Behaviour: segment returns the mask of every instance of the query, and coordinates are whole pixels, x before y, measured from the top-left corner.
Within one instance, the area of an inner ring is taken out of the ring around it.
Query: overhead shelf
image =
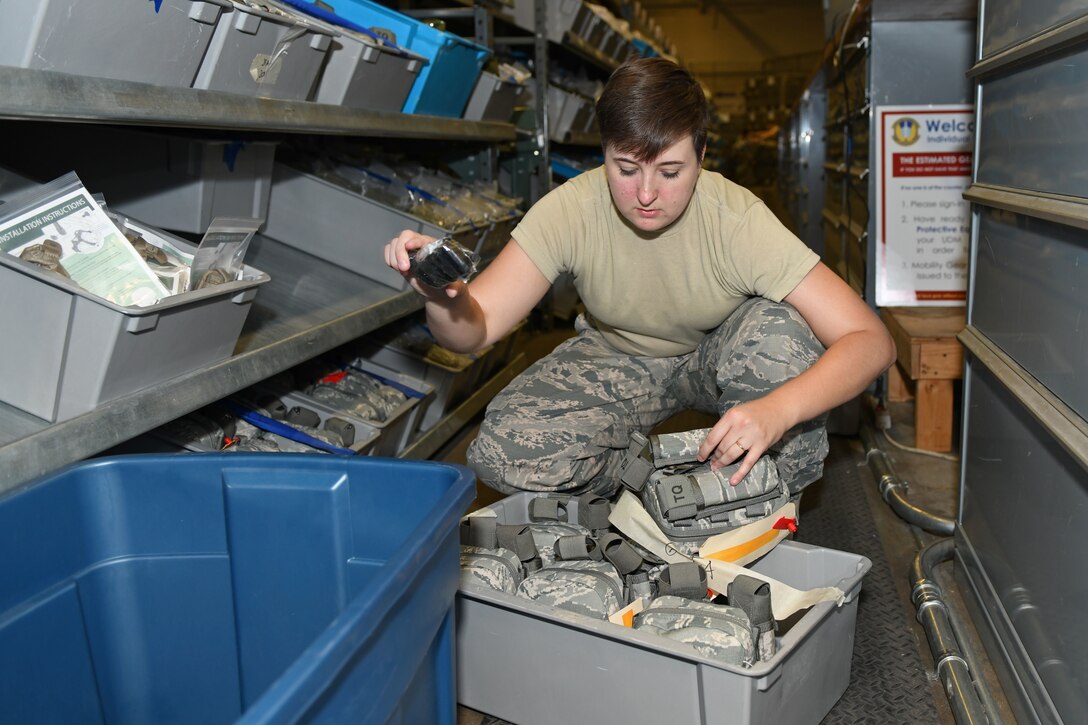
[[[397,113],[365,111],[334,105],[255,98],[235,94],[186,88],[173,88],[133,82],[73,75],[59,72],[0,66],[0,118],[107,123],[135,125],[298,133],[492,142],[514,140],[517,132],[512,124]]]
[[[398,291],[264,237],[256,237],[245,262],[269,274],[271,279],[258,293],[232,358],[201,368],[105,404],[88,413],[54,425],[0,403],[0,493],[11,490],[54,469],[85,459],[344,343],[348,342],[423,307],[421,297],[411,290]]]

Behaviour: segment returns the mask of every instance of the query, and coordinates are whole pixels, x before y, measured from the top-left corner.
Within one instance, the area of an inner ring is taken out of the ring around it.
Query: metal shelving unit
[[[170,88],[134,82],[78,76],[58,72],[5,67],[0,66],[0,119],[36,120],[255,131],[491,142],[512,141],[516,134],[512,124],[394,113],[371,112],[323,104],[254,98],[234,94],[185,88]]]
[[[414,292],[395,290],[266,238],[256,237],[246,261],[270,275],[271,281],[261,288],[232,357],[105,404],[76,418],[53,424],[0,403],[0,493],[13,490],[56,468],[87,458],[422,308],[421,300]],[[431,139],[486,143],[514,141],[517,132],[512,124],[390,113],[363,112],[330,105],[262,99],[184,88],[173,88],[45,71],[0,67],[0,118],[18,121],[49,121],[198,129],[222,129],[298,134]],[[437,449],[440,434],[452,435],[454,421],[468,420],[486,404],[488,397],[475,396],[438,424],[426,439]],[[499,376],[483,389],[500,388]]]

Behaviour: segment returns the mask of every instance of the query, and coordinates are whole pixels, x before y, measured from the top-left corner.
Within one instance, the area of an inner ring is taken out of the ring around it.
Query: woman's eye
[[[678,177],[680,172],[678,171],[671,172],[662,172],[663,176],[667,179],[674,179]]]
[[[632,176],[636,173],[636,169],[627,169],[622,167],[618,170],[621,176]]]

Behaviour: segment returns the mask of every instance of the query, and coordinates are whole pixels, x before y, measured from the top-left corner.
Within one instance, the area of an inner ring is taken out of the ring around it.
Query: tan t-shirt
[[[693,351],[703,337],[718,326],[745,300],[756,295],[778,302],[788,295],[816,264],[820,258],[787,230],[755,195],[717,173],[702,169],[689,206],[677,221],[656,235],[644,234],[628,224],[614,206],[608,187],[603,165],[563,183],[533,206],[511,235],[548,280],[554,282],[561,272],[570,272],[593,324],[616,350],[628,354],[661,357],[674,356]]]

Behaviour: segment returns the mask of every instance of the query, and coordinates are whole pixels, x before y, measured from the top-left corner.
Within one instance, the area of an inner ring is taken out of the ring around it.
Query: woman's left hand
[[[710,430],[699,449],[699,461],[706,461],[709,457],[711,470],[717,470],[743,458],[741,465],[730,478],[731,485],[738,485],[752,468],[763,453],[785,433],[787,427],[779,409],[766,398],[760,398],[734,407],[727,411]]]

